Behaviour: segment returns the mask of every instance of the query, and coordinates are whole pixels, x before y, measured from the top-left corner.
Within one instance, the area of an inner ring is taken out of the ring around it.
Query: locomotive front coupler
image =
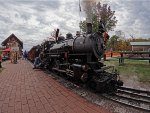
[[[116,76],[116,83],[118,87],[123,86],[123,82],[124,81],[120,80],[119,72],[115,69],[112,74],[115,76]]]

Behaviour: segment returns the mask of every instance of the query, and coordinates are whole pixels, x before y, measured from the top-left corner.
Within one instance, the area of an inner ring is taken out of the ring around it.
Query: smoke
[[[97,1],[95,0],[82,0],[82,2],[83,10],[84,10],[86,15],[87,21],[91,22],[92,20],[91,16],[92,18],[92,8],[93,4]]]
[[[85,10],[86,17],[88,22],[91,22],[92,21],[92,17],[93,7],[95,4],[97,0],[82,0],[82,5],[84,12]]]

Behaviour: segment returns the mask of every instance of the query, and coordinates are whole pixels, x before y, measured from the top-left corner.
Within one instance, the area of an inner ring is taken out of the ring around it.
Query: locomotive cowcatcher
[[[100,60],[103,56],[105,49],[105,45],[107,40],[109,36],[105,31],[105,29],[102,23],[103,22],[100,22],[98,31],[93,33],[92,30],[92,25],[91,23],[87,23],[87,30],[86,34],[80,35],[79,33],[74,39],[71,33],[66,34],[66,39],[62,36],[58,36],[59,30],[60,29],[57,29],[56,36],[56,41],[49,41],[49,43],[43,44],[43,48],[46,55],[46,67],[50,70],[55,72],[60,73],[71,78],[76,82],[85,84],[89,87],[99,92],[103,93],[107,93],[116,92],[117,88],[118,87],[123,85],[123,81],[119,80],[118,73],[114,70],[110,72],[107,70],[114,67],[109,66],[105,66]]]

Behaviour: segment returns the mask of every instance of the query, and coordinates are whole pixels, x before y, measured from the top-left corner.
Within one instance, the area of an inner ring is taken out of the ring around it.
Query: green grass
[[[113,58],[113,59],[108,60],[110,61],[105,61],[104,63],[109,66],[112,65],[110,66],[115,66],[115,68],[119,71],[120,75],[127,76],[127,77],[132,76],[137,76],[139,79],[139,81],[146,82],[150,82],[150,65],[147,59],[146,61],[140,60],[131,60],[125,59],[124,64],[125,65],[120,65],[119,67],[119,62],[117,58]]]

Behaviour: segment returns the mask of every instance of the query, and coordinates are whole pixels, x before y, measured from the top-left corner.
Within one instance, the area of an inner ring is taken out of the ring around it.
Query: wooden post
[[[106,61],[106,54],[104,54],[104,61]]]
[[[121,56],[119,59],[119,65],[124,64],[123,53],[120,53],[120,57]]]
[[[148,56],[150,57],[150,53]],[[150,65],[150,61],[149,59],[149,63]]]
[[[113,57],[113,52],[111,50],[111,57]]]

